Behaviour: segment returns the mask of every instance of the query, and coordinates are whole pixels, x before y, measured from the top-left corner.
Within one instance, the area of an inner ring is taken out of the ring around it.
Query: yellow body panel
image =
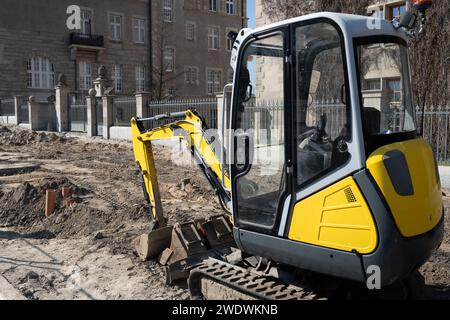
[[[288,237],[292,240],[335,249],[347,251],[357,250],[360,254],[365,254],[373,252],[377,245],[377,233],[375,223],[369,208],[353,178],[349,177],[303,200],[295,205],[291,224]]]
[[[440,184],[436,175],[436,169],[432,150],[429,144],[423,139],[416,139],[387,145],[380,148],[370,155],[367,161],[367,167],[371,174],[374,178],[386,200],[399,230],[404,237],[410,237],[419,235],[431,230],[437,225],[442,216],[442,194]],[[383,162],[383,157],[388,151],[397,150],[403,153],[407,163],[413,186],[414,194],[410,196],[401,196],[395,190],[385,166]]]

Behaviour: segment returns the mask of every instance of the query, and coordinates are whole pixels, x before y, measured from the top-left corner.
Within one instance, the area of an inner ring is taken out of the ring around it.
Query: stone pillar
[[[97,98],[100,98],[110,93],[112,89],[110,86],[110,82],[108,78],[107,77],[107,72],[106,67],[102,65],[102,66],[99,67],[98,72],[98,76],[93,82],[96,95]]]
[[[89,96],[86,97],[87,115],[87,125],[86,132],[87,130],[87,135],[91,137],[96,135],[97,134],[97,130],[96,107],[95,108],[96,99],[95,94],[96,96],[95,90],[91,89],[89,93]]]
[[[15,96],[14,99],[14,107],[16,120],[15,124],[18,125],[22,122],[22,114],[21,105],[23,101],[24,96]]]
[[[110,128],[113,124],[113,96],[107,95],[109,96],[104,96],[102,97],[103,107],[103,138],[108,139],[110,138]]]
[[[148,104],[150,100],[150,93],[148,92],[140,92],[136,93],[136,116],[140,118],[147,118],[148,116]]]
[[[56,117],[56,127],[57,125],[56,131],[61,132],[65,131],[69,131],[69,106],[68,99],[69,89],[66,83],[66,80],[64,74],[60,74],[58,79],[58,83],[55,89],[56,91],[56,99],[55,103]]]
[[[34,96],[30,96],[28,100],[28,106],[29,122],[29,126],[30,130],[41,130],[40,123],[38,108],[39,108],[39,104],[36,100]]]

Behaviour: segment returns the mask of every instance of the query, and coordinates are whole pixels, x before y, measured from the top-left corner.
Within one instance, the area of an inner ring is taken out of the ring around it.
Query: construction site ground
[[[166,286],[164,269],[154,261],[142,262],[134,255],[131,242],[135,237],[149,230],[149,208],[143,197],[141,179],[133,158],[131,142],[109,141],[99,138],[44,132],[35,132],[12,126],[0,126],[0,289],[0,300],[9,298],[44,299],[189,299],[189,293],[184,282]],[[194,219],[222,213],[218,202],[209,185],[183,148],[177,146],[173,148],[155,147],[155,155],[164,211],[170,223],[190,221]],[[446,234],[442,246],[420,270],[426,281],[422,298],[450,299],[450,197],[444,197],[446,204]],[[49,217],[44,216],[45,192],[49,189],[59,190],[63,187],[69,187],[73,194],[74,205],[68,206],[58,196],[55,213]]]

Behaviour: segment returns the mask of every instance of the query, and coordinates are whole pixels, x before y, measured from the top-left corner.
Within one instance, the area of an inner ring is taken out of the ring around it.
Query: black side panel
[[[410,196],[414,194],[413,186],[409,170],[406,159],[403,153],[398,150],[393,150],[386,153],[383,157],[383,162],[386,169],[396,192],[402,196]]]
[[[356,254],[348,252],[341,251],[315,246],[280,238],[235,228],[234,232],[236,241],[240,247],[244,252],[258,256],[265,257],[278,262],[300,268],[327,274],[360,282],[365,282],[365,275],[363,272],[361,259]]]

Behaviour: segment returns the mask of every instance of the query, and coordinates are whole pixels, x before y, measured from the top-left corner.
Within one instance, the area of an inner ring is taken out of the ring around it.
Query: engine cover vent
[[[344,188],[344,192],[348,202],[351,203],[352,203],[356,202],[356,198],[350,187],[349,187],[345,189]]]

